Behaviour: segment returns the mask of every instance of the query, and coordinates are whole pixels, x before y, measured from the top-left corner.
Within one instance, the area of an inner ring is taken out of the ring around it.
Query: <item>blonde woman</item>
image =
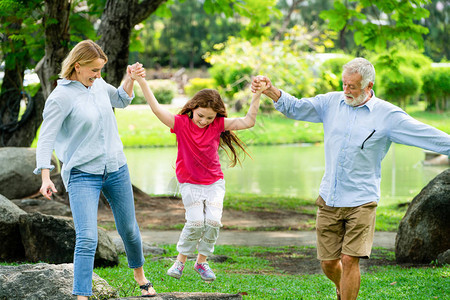
[[[139,63],[127,67],[127,73],[123,85],[118,88],[111,86],[101,78],[101,70],[107,61],[107,57],[100,47],[92,41],[86,40],[77,44],[71,51],[63,62],[60,78],[57,86],[47,99],[43,114],[43,120],[37,146],[37,167],[34,172],[42,176],[42,185],[40,191],[49,200],[53,192],[57,192],[53,183],[50,179],[50,172],[55,168],[51,163],[51,156],[54,149],[62,164],[61,175],[69,197],[76,234],[76,242],[74,256],[74,270],[73,293],[78,300],[85,299],[92,295],[92,277],[97,241],[97,210],[100,192],[108,199],[113,212],[117,229],[124,243],[129,267],[134,270],[134,278],[140,286],[143,296],[150,297],[156,294],[150,282],[146,279],[143,268],[144,259],[139,228],[136,220],[132,187],[124,153],[112,107],[123,108],[130,104],[133,96],[133,80],[130,76],[132,70],[140,76],[145,76],[145,71]]]

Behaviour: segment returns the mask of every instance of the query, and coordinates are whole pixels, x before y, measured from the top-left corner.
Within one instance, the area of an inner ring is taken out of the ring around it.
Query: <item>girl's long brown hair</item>
[[[191,118],[193,117],[192,112],[195,109],[199,107],[204,108],[210,108],[217,113],[216,117],[227,117],[226,107],[220,95],[216,90],[212,89],[203,89],[196,93],[184,106],[179,113],[180,115],[187,114]],[[241,161],[238,155],[235,145],[241,149],[244,153],[250,156],[247,152],[245,148],[245,143],[237,137],[237,135],[233,132],[228,130],[221,133],[220,138],[220,142],[219,146],[224,150],[231,161],[230,167],[234,167],[238,162],[241,163]],[[227,147],[231,152],[231,153],[225,148]]]

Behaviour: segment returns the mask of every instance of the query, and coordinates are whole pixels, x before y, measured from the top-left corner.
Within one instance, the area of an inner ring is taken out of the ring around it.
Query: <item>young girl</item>
[[[260,102],[260,97],[265,88],[259,89],[253,96],[247,115],[242,118],[228,118],[224,103],[219,94],[216,90],[206,89],[199,91],[183,107],[178,115],[174,115],[158,103],[144,78],[132,74],[132,78],[137,80],[152,110],[162,123],[169,127],[177,138],[178,152],[176,164],[176,175],[180,185],[180,190],[184,206],[186,211],[185,215],[186,221],[177,245],[178,254],[176,262],[167,272],[168,275],[178,279],[181,277],[187,257],[197,249],[198,255],[194,268],[204,281],[213,281],[216,277],[206,261],[213,252],[221,225],[221,221],[225,191],[225,183],[219,160],[218,150],[219,146],[224,149],[232,161],[231,166],[235,166],[239,160],[236,147],[240,148],[246,153],[243,144],[231,130],[240,130],[250,128],[254,126]]]

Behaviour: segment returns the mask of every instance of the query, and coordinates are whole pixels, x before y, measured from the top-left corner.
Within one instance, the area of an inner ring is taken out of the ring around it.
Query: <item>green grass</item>
[[[241,211],[265,211],[272,212],[280,210],[288,210],[306,214],[315,215],[316,210],[314,206],[315,200],[302,199],[297,197],[292,197],[273,195],[238,194],[227,193],[224,200],[224,208],[233,209]]]
[[[280,247],[274,248],[254,247],[216,246],[215,255],[226,255],[230,258],[222,263],[213,262],[210,264],[218,279],[212,283],[204,283],[192,269],[193,262],[188,260],[182,279],[178,280],[168,277],[165,273],[172,263],[170,259],[159,259],[153,260],[148,256],[144,266],[147,276],[153,283],[157,292],[208,292],[233,293],[245,293],[244,299],[335,299],[334,285],[323,274],[307,275],[289,275],[282,270],[272,266],[269,260],[265,259],[263,254],[285,252],[289,255],[290,250],[295,249],[301,251],[304,247]],[[405,268],[401,266],[382,266],[380,267],[371,267],[368,272],[362,274],[361,289],[359,299],[447,299],[450,295],[450,267]],[[114,287],[118,289],[121,297],[139,295],[139,291],[133,280],[132,271],[127,266],[125,256],[120,256],[120,266],[112,268],[98,268],[93,271],[106,280]],[[168,252],[164,257],[174,257],[177,253],[174,245],[164,245]],[[392,255],[386,255],[392,259]]]

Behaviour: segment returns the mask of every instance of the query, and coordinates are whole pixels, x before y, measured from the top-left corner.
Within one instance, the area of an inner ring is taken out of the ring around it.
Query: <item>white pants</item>
[[[223,201],[225,193],[225,181],[221,179],[210,185],[201,185],[185,183],[180,185],[180,190],[185,210],[185,216],[186,222],[179,239],[177,246],[178,252],[184,255],[192,255],[197,248],[199,254],[207,256],[212,255],[219,233],[219,229],[222,225],[221,220],[223,208]]]

